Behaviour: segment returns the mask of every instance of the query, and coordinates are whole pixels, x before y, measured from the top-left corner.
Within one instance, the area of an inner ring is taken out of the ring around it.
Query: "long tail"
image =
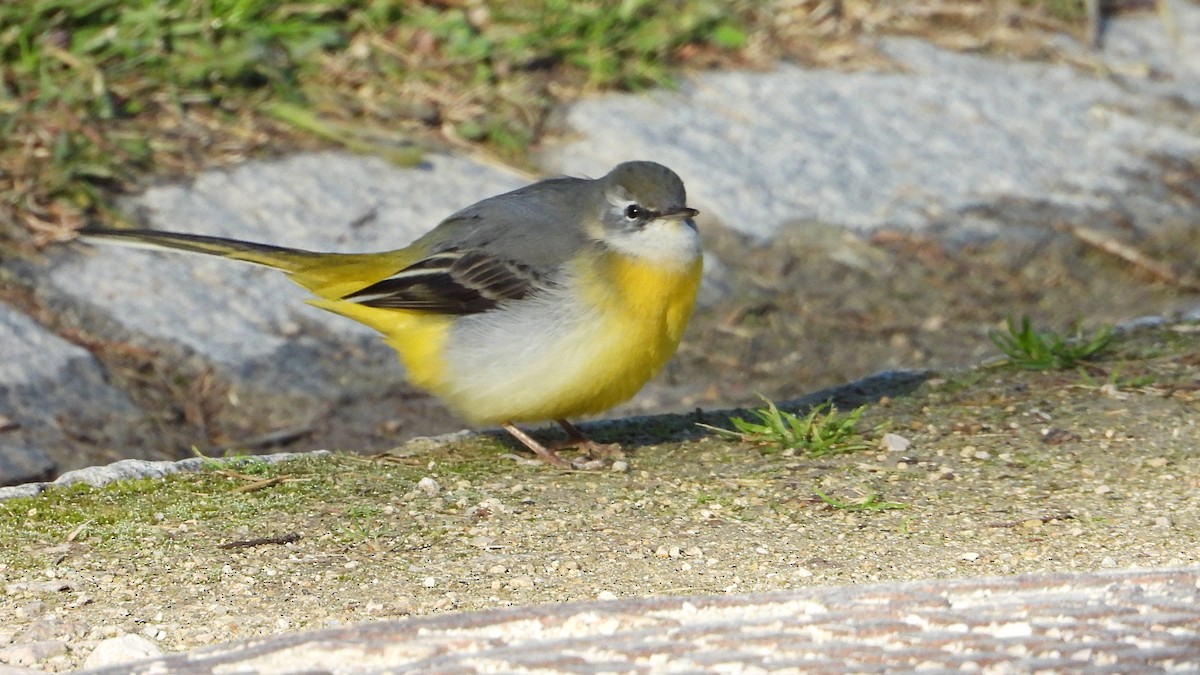
[[[374,253],[324,253],[210,236],[147,230],[123,230],[100,228],[86,228],[79,231],[79,237],[85,241],[113,244],[136,248],[190,252],[257,264],[283,271],[295,282],[324,299],[337,300],[356,292],[392,275],[421,258],[418,251],[411,248]]]
[[[321,254],[313,252],[218,237],[151,230],[89,228],[79,230],[79,237],[84,240],[152,250],[174,250],[215,256],[257,264],[293,273],[297,272],[311,265]]]

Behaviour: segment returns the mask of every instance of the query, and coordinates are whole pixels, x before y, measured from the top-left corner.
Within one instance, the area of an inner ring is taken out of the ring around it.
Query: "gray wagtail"
[[[691,314],[703,270],[697,231],[681,179],[667,167],[647,161],[621,163],[601,179],[555,178],[486,199],[456,212],[406,248],[387,252],[352,254],[315,252],[214,237],[156,231],[85,228],[82,238],[159,249],[172,249],[218,256],[279,269],[316,296],[308,303],[360,322],[378,331],[399,355],[412,383],[435,394],[460,416],[475,424],[498,423],[545,461],[561,467],[568,463],[514,425],[518,422],[556,420],[570,436],[569,444],[588,450],[598,448],[566,420],[570,417],[599,413],[631,398],[673,356]]]

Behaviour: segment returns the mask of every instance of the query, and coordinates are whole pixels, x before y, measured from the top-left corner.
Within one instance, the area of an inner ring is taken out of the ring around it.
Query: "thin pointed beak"
[[[666,220],[687,220],[699,214],[699,211],[693,208],[685,207],[681,207],[676,209],[665,211],[659,214],[658,218]]]

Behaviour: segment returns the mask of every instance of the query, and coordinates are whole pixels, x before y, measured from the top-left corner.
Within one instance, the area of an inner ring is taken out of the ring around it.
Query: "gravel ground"
[[[561,472],[511,458],[514,449],[491,436],[461,438],[444,447],[421,441],[373,459],[339,454],[259,466],[249,465],[95,488],[80,486],[0,503],[0,539],[16,544],[0,552],[0,662],[58,671],[79,667],[102,640],[124,634],[142,635],[169,653],[242,638],[376,620],[584,599],[758,592],[894,580],[1197,565],[1200,548],[1200,431],[1194,422],[1200,401],[1200,334],[1195,323],[1168,323],[1127,334],[1105,358],[1077,371],[1037,373],[994,367],[931,376],[913,391],[896,390],[870,405],[861,425],[873,449],[827,458],[780,452],[704,434],[692,422],[727,423],[728,415],[711,413],[599,427],[600,439],[623,441],[629,453],[602,471]],[[818,497],[818,491],[843,504],[837,509]]]

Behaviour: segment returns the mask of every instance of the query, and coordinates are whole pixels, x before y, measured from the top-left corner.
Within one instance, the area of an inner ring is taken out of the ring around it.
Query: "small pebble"
[[[885,433],[881,439],[882,446],[889,452],[903,452],[909,449],[912,441],[898,434],[892,433]]]
[[[436,587],[437,583],[436,579],[433,577],[426,577],[423,581],[423,586],[427,588],[432,588]]]
[[[605,590],[600,592],[597,596],[597,600],[605,601],[616,600],[617,596],[613,593],[609,591]]]
[[[975,552],[967,552],[962,555],[962,560],[969,562],[975,562],[981,557],[979,553]]]
[[[992,629],[992,634],[996,639],[1013,638],[1025,638],[1030,637],[1033,633],[1032,625],[1026,622],[1012,622],[997,626]]]
[[[1100,563],[1100,568],[1116,568],[1118,565],[1117,561],[1111,557],[1105,557]]]
[[[441,488],[438,482],[434,479],[430,477],[423,477],[418,482],[417,487],[428,496],[433,496],[439,493]]]
[[[629,463],[624,460],[617,460],[612,463],[611,472],[622,473],[628,472],[629,468]]]

